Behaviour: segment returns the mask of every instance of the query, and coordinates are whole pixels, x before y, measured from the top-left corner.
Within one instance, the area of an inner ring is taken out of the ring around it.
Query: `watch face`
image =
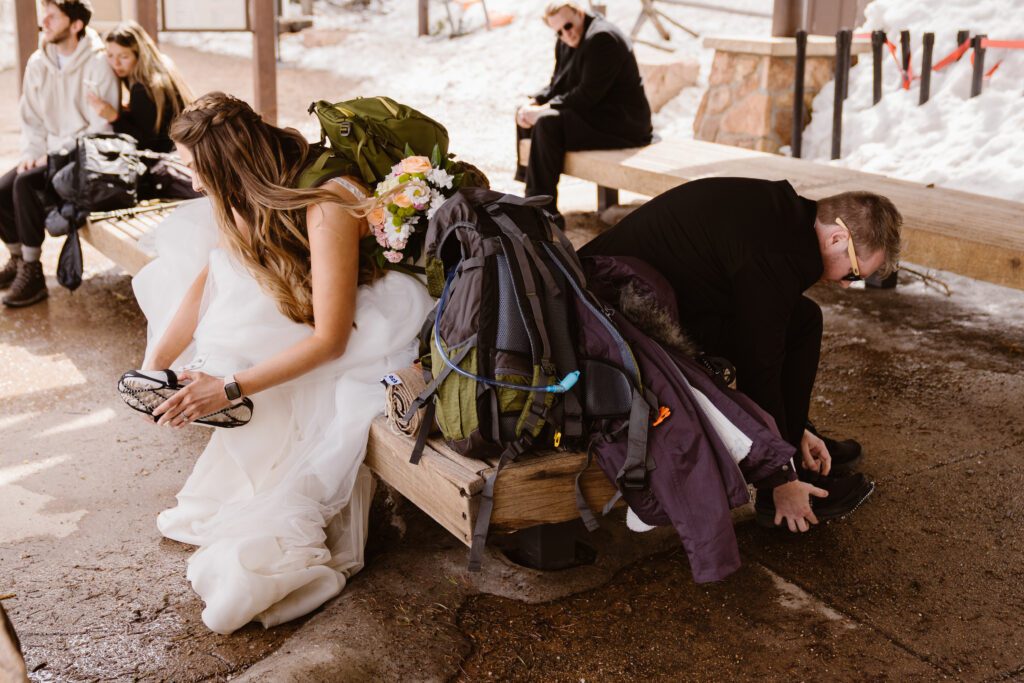
[[[234,382],[229,384],[225,385],[225,391],[226,395],[229,400],[237,400],[241,395],[241,391],[238,382]]]

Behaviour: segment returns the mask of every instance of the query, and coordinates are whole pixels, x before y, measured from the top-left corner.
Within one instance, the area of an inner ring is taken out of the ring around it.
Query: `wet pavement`
[[[877,492],[855,515],[800,536],[760,530],[742,513],[736,525],[745,568],[719,585],[695,586],[675,535],[669,530],[633,535],[618,517],[605,520],[596,565],[545,573],[517,567],[493,549],[480,576],[465,572],[465,549],[418,510],[381,490],[375,502],[367,565],[341,596],[306,618],[268,631],[252,624],[231,636],[212,635],[200,622],[201,604],[184,579],[190,547],[159,537],[155,515],[170,504],[209,435],[203,428],[156,429],[121,404],[114,387],[119,373],[141,362],[146,326],[132,298],[129,277],[87,248],[87,280],[74,295],[59,289],[52,278],[58,243],[48,241],[45,258],[52,296],[47,303],[22,311],[0,310],[0,596],[21,637],[33,681],[199,681],[500,680],[557,681],[643,680],[940,680],[988,681],[1024,679],[1024,541],[1024,475],[1019,464],[1024,445],[1024,378],[1024,294],[941,274],[954,288],[947,298],[909,275],[895,292],[815,288],[810,294],[824,306],[826,334],[811,416],[828,434],[860,438],[867,452],[861,468],[877,482]],[[573,238],[580,241],[599,228],[594,214],[569,215]],[[212,72],[228,83],[244,61],[204,55],[200,59],[222,60]],[[0,156],[9,160],[11,115],[6,104],[0,117]],[[588,187],[569,183],[565,197],[569,206],[591,207]],[[289,87],[308,90],[315,76],[296,74]],[[174,56],[195,71],[197,54],[179,49]],[[7,91],[12,72],[3,72],[0,84]]]

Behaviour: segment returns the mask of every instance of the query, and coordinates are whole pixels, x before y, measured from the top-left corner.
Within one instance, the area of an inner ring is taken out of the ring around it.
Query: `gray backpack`
[[[642,448],[649,408],[627,373],[629,349],[622,339],[617,362],[581,361],[576,354],[576,301],[586,301],[590,319],[614,332],[614,325],[586,291],[579,259],[566,237],[541,207],[546,197],[526,199],[482,189],[463,189],[450,198],[429,222],[425,248],[437,305],[424,327],[421,342],[423,366],[429,371],[428,386],[409,410],[408,417],[426,402],[428,412],[410,460],[418,462],[430,427],[435,419],[447,443],[460,454],[473,458],[500,457],[494,472],[485,482],[470,553],[470,570],[479,570],[493,504],[494,483],[502,468],[526,451],[575,448],[586,445],[594,419],[627,418],[633,413],[637,448]]]

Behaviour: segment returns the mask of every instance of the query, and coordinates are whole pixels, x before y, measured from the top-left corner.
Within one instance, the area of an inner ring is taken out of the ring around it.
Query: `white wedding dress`
[[[358,289],[354,328],[342,357],[297,379],[251,396],[255,408],[250,424],[234,429],[216,429],[178,496],[176,506],[161,513],[156,523],[164,536],[199,547],[188,561],[187,578],[205,603],[202,620],[213,631],[228,634],[256,619],[267,628],[306,614],[341,592],[348,578],[362,568],[372,484],[370,472],[362,465],[370,423],[383,409],[382,375],[409,364],[416,354],[416,336],[433,303],[423,284],[414,278],[393,271],[375,283]],[[242,265],[217,245],[217,232],[208,200],[200,199],[182,206],[162,223],[155,236],[158,258],[140,272],[133,282],[136,296],[150,323],[149,342],[155,344],[174,314],[185,292],[206,263],[209,267],[200,320],[192,345],[178,361],[215,376],[238,372],[273,355],[311,334],[311,328],[288,320]]]

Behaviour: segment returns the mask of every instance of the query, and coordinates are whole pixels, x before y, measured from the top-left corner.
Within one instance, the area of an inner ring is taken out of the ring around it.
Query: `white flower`
[[[451,189],[453,185],[453,176],[442,169],[436,168],[432,168],[427,174],[427,180],[432,184],[437,187],[445,189]]]
[[[376,189],[377,196],[382,196],[388,193],[394,189],[400,184],[397,176],[393,175],[390,175],[379,183]]]
[[[429,208],[426,215],[428,220],[432,219],[441,206],[446,200],[443,194],[436,190],[431,190],[431,200]]]
[[[421,180],[414,179],[409,181],[403,189],[402,193],[417,210],[423,210],[430,200],[430,190],[425,182]]]

